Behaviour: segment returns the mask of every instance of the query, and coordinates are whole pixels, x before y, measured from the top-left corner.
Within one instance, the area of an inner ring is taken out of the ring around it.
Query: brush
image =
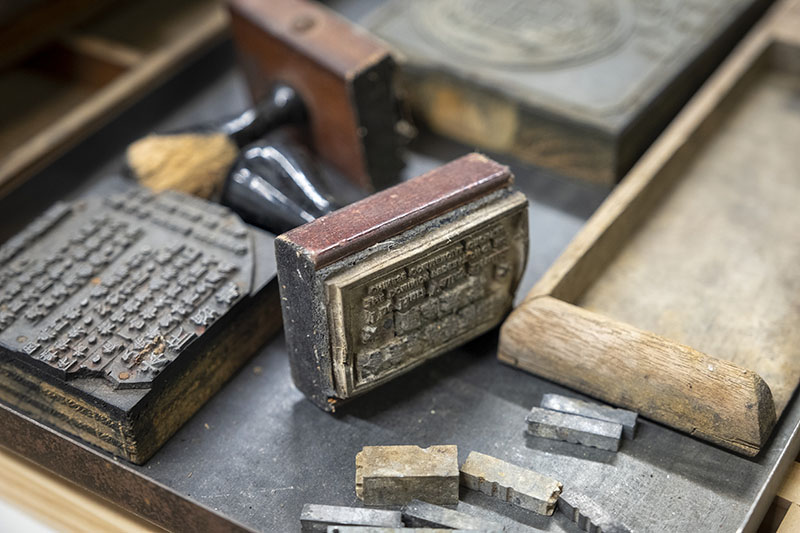
[[[281,126],[300,125],[307,121],[306,110],[299,95],[289,86],[278,83],[255,107],[248,109],[239,115],[220,122],[206,124],[171,133],[149,135],[131,144],[126,151],[126,171],[143,185],[155,191],[171,189],[207,198],[214,196],[223,188],[226,179],[242,148]]]

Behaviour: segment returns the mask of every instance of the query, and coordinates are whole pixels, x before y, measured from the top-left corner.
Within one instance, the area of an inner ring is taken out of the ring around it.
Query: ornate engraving
[[[249,233],[239,219],[226,210],[174,193],[153,194],[137,189],[130,193],[70,206],[59,204],[0,249],[0,346],[19,357],[27,358],[66,379],[94,377],[107,380],[117,387],[145,387],[250,290],[253,260]]]
[[[338,388],[345,395],[374,385],[459,343],[461,339],[474,336],[497,323],[510,306],[524,264],[527,221],[523,210],[517,205],[498,216],[482,218],[460,229],[442,229],[420,237],[400,250],[393,250],[391,263],[384,257],[373,258],[340,276],[333,276],[328,280],[330,313],[333,334],[332,347]]]
[[[435,0],[427,2],[411,2],[413,20],[423,36],[453,53],[478,61],[494,65],[534,67],[554,66],[584,61],[613,49],[630,36],[632,25],[632,14],[625,0],[522,0],[498,2],[488,2],[481,0]]]

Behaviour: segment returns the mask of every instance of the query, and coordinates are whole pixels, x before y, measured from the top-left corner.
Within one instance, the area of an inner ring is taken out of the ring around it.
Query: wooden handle
[[[637,411],[643,416],[751,456],[756,454],[769,435],[776,421],[775,409],[770,389],[759,375],[725,360],[721,360],[551,297],[543,296],[526,301],[511,314],[502,327],[498,355],[500,360],[616,405]]]

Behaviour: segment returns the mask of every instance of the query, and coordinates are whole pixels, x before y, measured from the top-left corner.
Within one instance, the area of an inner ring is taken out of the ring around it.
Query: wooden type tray
[[[19,59],[0,72],[0,139],[0,197],[4,196],[35,172],[40,170],[158,83],[163,81],[188,59],[222,39],[227,27],[227,16],[218,0],[181,0],[167,3],[154,0],[119,2],[115,7],[69,31],[60,31],[61,35],[43,48],[39,42],[36,53],[0,39],[0,64],[12,57]],[[75,19],[70,13],[95,8],[83,2],[72,2],[71,12],[68,5],[46,19]],[[60,0],[57,5],[70,3]]]
[[[637,531],[711,531],[755,530],[800,445],[800,402],[792,398],[762,453],[752,460],[643,419],[634,440],[625,441],[619,453],[587,449],[572,444],[525,438],[524,417],[545,393],[571,394],[552,382],[497,364],[494,333],[419,367],[331,415],[316,408],[292,384],[283,335],[271,340],[143,466],[130,465],[0,406],[0,445],[170,530],[225,531],[300,531],[299,518],[303,504],[360,505],[353,488],[354,456],[364,445],[457,443],[462,462],[473,449],[543,473],[581,490]],[[0,202],[0,240],[10,235],[53,201],[117,192],[126,183],[116,175],[126,146],[145,131],[167,131],[232,113],[247,105],[246,89],[229,45],[220,47],[120,116]],[[606,191],[523,167],[515,167],[519,187],[531,198],[531,253],[521,287],[530,289],[600,202]],[[460,510],[507,524],[513,519],[518,531],[574,532],[576,527],[560,514],[549,519],[526,513],[500,516],[513,507],[468,490]],[[416,145],[405,175],[414,176],[462,154],[464,149],[427,137]],[[333,2],[337,8],[358,8],[358,2]]]
[[[642,415],[746,455],[755,455],[763,446],[800,380],[800,97],[800,8],[797,2],[783,2],[753,30],[586,225],[503,326],[499,359],[606,401],[639,411]]]

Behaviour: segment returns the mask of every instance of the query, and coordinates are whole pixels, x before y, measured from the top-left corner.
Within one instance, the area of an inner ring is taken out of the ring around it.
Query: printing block
[[[432,130],[470,145],[497,152],[505,152],[568,176],[606,184],[616,184],[769,4],[768,0],[540,0],[435,0],[414,2],[391,0],[374,12],[364,24],[394,47],[401,64],[403,90],[413,110]]]
[[[319,407],[329,410],[495,327],[509,310],[526,262],[528,243],[527,198],[511,188],[513,177],[507,168],[477,154],[470,154],[432,171],[384,191],[281,235],[275,240],[282,308],[293,380],[298,388]]]
[[[57,204],[0,248],[0,401],[37,421],[134,463],[143,464],[279,327],[272,235],[245,225],[226,208],[173,192],[154,194],[138,188],[115,196]]]

